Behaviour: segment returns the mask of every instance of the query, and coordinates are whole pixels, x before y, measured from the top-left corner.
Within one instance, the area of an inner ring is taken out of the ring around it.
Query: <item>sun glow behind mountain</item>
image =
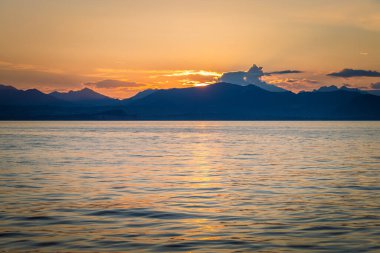
[[[173,73],[164,75],[165,76],[187,76],[196,75],[205,76],[218,77],[222,75],[221,73],[211,71],[199,70],[200,71],[192,70],[176,70],[178,71],[173,71]]]
[[[211,84],[209,83],[197,83],[199,84],[194,84],[195,87],[203,87]]]

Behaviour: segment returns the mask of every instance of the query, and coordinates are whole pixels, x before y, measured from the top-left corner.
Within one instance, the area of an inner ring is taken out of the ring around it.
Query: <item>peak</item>
[[[262,70],[263,68],[264,67],[259,67],[259,66],[255,64],[254,63],[250,69],[251,70]]]
[[[327,92],[340,91],[344,91],[359,92],[363,93],[363,91],[357,88],[352,88],[345,85],[341,87],[340,88],[335,85],[330,85],[332,86],[323,86],[318,89],[313,90],[313,92]]]
[[[329,86],[323,86],[318,89],[313,90],[316,92],[326,92],[337,91],[340,89],[337,86],[333,85]]]
[[[0,85],[0,90],[17,90],[15,87],[7,85],[1,84]]]
[[[201,87],[193,87],[196,88],[205,88],[209,87],[210,88],[215,87],[219,88],[228,87],[242,87],[242,86],[237,84],[226,82],[220,82],[216,83],[210,84],[209,85]]]
[[[96,95],[94,94],[98,95],[99,94],[99,95],[101,94],[97,92],[91,89],[86,87],[87,88],[80,89],[82,90],[74,91],[73,93],[85,94],[92,95]]]
[[[84,95],[88,94],[86,95],[91,94],[99,94],[93,90],[86,87],[87,88],[85,88],[78,90],[69,90],[71,91],[64,93],[60,93],[63,94],[68,94],[73,95],[86,94]]]
[[[86,88],[81,89],[80,91],[93,92],[95,92],[91,89],[86,87]]]
[[[40,93],[42,92],[37,89],[33,88],[34,89],[28,89],[25,91],[29,92]]]
[[[262,69],[264,68],[262,67],[260,67],[255,64],[253,64],[253,66],[248,70],[247,75],[254,76],[258,77],[256,78],[263,76],[264,74]]]
[[[57,98],[68,101],[76,101],[93,100],[112,99],[93,90],[86,87],[82,89],[74,91],[72,89],[71,91],[62,93],[58,92],[53,92],[49,94],[52,95],[56,97]]]

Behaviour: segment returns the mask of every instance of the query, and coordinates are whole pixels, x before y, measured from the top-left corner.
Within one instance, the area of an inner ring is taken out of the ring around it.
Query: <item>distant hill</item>
[[[0,91],[2,91],[13,90],[13,91],[17,90],[17,89],[11,86],[7,85],[0,84]]]
[[[48,94],[43,93],[36,89],[23,90],[19,90],[11,86],[0,85],[0,105],[15,106],[42,106],[61,105],[65,104],[65,102],[52,96],[46,95]]]
[[[122,101],[124,105],[127,105],[135,101],[143,98],[151,94],[152,94],[158,90],[152,89],[148,89],[143,91],[142,91],[131,97],[123,100]]]
[[[143,118],[152,119],[212,119],[235,120],[253,120],[257,119],[264,120],[297,119],[307,120],[316,119],[380,119],[380,97],[339,89],[335,91],[327,92],[304,92],[299,94],[295,94],[290,92],[271,92],[261,89],[254,85],[243,86],[225,83],[220,83],[202,87],[179,89],[159,90],[148,96],[131,103],[128,110],[135,113]]]
[[[366,90],[366,92],[373,95],[380,96],[380,90]]]
[[[238,85],[227,83],[219,83],[206,86],[177,89],[155,90],[146,90],[129,99],[121,101],[112,99],[87,89],[76,92],[45,94],[37,90],[21,91],[9,86],[0,85],[0,119],[18,119],[28,120],[32,119],[69,120],[380,120],[380,97],[355,90],[338,88],[331,88],[296,94],[289,91],[283,92],[273,92],[262,89],[254,85]]]
[[[71,102],[78,103],[84,105],[102,106],[103,105],[113,105],[118,104],[119,100],[111,98],[96,92],[88,88],[84,88],[84,89],[77,91],[62,92],[58,92],[56,91],[49,94],[50,95],[61,100]]]
[[[330,92],[342,90],[343,91],[359,92],[360,93],[366,94],[367,92],[363,90],[361,90],[357,88],[352,88],[345,86],[343,86],[339,88],[337,86],[333,85],[331,86],[324,86],[314,90],[313,92]]]

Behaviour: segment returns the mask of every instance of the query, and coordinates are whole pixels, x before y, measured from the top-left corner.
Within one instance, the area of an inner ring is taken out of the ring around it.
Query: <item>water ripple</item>
[[[379,252],[380,220],[380,196],[379,177],[380,123],[376,122],[0,122],[0,252],[305,252]]]

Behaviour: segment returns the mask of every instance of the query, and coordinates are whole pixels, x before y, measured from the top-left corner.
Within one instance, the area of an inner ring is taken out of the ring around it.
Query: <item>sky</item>
[[[322,86],[330,85],[358,87],[364,89],[380,88],[380,0],[374,0],[155,0],[106,0],[102,1],[92,0],[0,0],[0,83],[14,86],[21,89],[37,88],[44,92],[77,90],[87,87],[112,97],[127,98],[144,89],[201,86],[218,81],[223,72],[246,71],[254,64],[262,66],[265,73],[272,73],[262,77],[263,81],[296,92],[303,90],[312,90]]]

